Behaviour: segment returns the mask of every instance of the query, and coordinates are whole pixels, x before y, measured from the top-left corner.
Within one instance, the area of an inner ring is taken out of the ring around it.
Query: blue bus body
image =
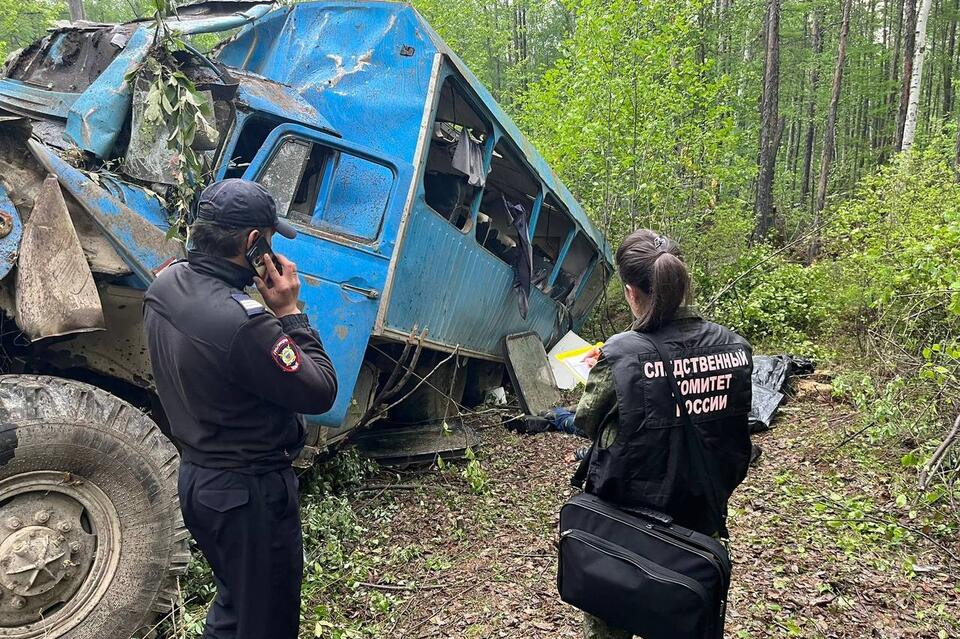
[[[295,240],[275,239],[276,249],[297,263],[303,282],[301,299],[337,369],[341,389],[330,412],[306,419],[328,439],[345,435],[375,389],[379,373],[360,384],[377,344],[403,343],[414,333],[422,335],[424,348],[481,361],[502,362],[501,345],[504,335],[534,331],[548,348],[568,331],[579,329],[594,306],[611,272],[610,248],[567,189],[480,82],[413,8],[400,2],[317,2],[281,6],[223,2],[195,5],[166,23],[185,36],[240,29],[206,58],[224,83],[235,87],[216,146],[206,155],[215,178],[235,176],[262,181],[275,193],[282,211],[301,231]],[[104,233],[130,270],[108,282],[127,293],[145,288],[151,272],[172,256],[161,235],[168,227],[167,212],[152,191],[164,175],[127,174],[134,144],[127,142],[130,113],[142,107],[126,76],[145,58],[154,36],[153,23],[121,24],[105,35],[117,49],[89,85],[71,89],[54,71],[65,66],[65,45],[82,48],[76,30],[60,29],[8,65],[8,77],[0,79],[0,108],[33,124],[32,152],[75,202],[105,226]],[[149,366],[106,351],[105,336],[83,332],[59,346],[101,372],[111,360],[110,374],[150,388]],[[523,247],[518,228],[505,213],[510,206],[521,207],[535,259],[525,318],[514,282],[517,254]],[[63,159],[75,146],[84,152],[85,163],[79,168]],[[468,173],[456,168],[458,149],[474,161]],[[53,80],[43,88],[34,80],[45,63]],[[0,239],[0,252],[15,257],[15,241]],[[140,220],[160,233],[146,239]],[[104,162],[121,158],[120,170]],[[110,325],[109,300],[101,293]]]

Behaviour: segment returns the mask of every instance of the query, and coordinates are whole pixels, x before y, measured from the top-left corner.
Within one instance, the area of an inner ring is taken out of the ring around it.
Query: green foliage
[[[128,74],[127,82],[136,83],[143,79],[148,85],[140,134],[148,140],[156,140],[158,136],[165,135],[167,147],[173,154],[171,162],[175,187],[173,197],[166,202],[169,219],[168,238],[185,239],[187,220],[193,200],[205,184],[208,177],[203,158],[193,147],[199,135],[208,140],[217,140],[218,134],[212,123],[214,119],[212,102],[201,92],[181,68],[175,53],[186,51],[186,45],[176,34],[168,29],[162,19],[172,10],[163,0],[156,1],[154,44],[144,63]]]
[[[461,474],[473,493],[477,495],[481,495],[487,492],[489,488],[489,477],[474,453],[472,449],[468,447],[465,453],[467,463]]]
[[[15,2],[10,0],[0,0],[0,58],[4,58],[9,54],[30,44],[43,36],[46,30],[57,20],[67,16],[66,2],[62,1],[40,0],[20,0]]]
[[[845,313],[838,319],[840,328],[864,336],[871,332],[895,337],[898,344],[915,355],[933,342],[955,334],[960,316],[960,188],[953,169],[934,147],[921,153],[901,157],[862,182],[856,197],[839,207],[827,231],[826,250],[833,255],[834,293]]]
[[[376,462],[360,454],[356,449],[351,447],[340,450],[334,455],[315,464],[311,468],[301,482],[306,492],[317,494],[342,494],[360,485],[363,480],[377,472],[379,468]]]
[[[819,335],[826,319],[827,311],[825,291],[825,269],[804,267],[778,256],[771,257],[771,249],[763,244],[744,253],[728,270],[732,273],[749,273],[720,298],[713,312],[715,320],[728,326],[755,342],[759,350],[786,351],[803,355],[813,355],[817,352],[812,340]]]
[[[564,56],[523,94],[519,121],[549,161],[611,237],[613,243],[642,223],[678,234],[710,217],[722,184],[729,180],[742,180],[747,165],[735,155],[736,137],[733,114],[727,101],[730,89],[727,79],[712,73],[712,62],[700,60],[698,44],[704,35],[698,21],[699,5],[656,0],[651,2],[582,0],[573,4],[578,28],[564,43]]]

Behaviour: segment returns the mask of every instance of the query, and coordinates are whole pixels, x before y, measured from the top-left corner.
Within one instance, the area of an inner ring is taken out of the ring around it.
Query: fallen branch
[[[446,584],[419,585],[421,586],[412,585],[383,584],[364,582],[358,582],[357,585],[373,589],[391,591],[397,591],[414,592],[422,590],[437,590],[447,588]]]
[[[732,279],[711,299],[703,309],[704,313],[710,311],[724,294],[735,287],[736,283],[777,256],[812,236],[826,225],[826,221],[821,221],[820,223],[812,227],[806,232],[785,245],[763,257]]]
[[[407,399],[447,362],[458,355],[459,351],[459,344],[449,356],[442,360],[430,371],[417,382],[410,391],[397,400],[383,408],[369,420],[372,421],[387,413],[392,408],[398,405]],[[407,379],[405,375],[404,380]]]
[[[960,415],[958,415],[952,428],[943,441],[933,454],[926,466],[921,473],[919,486],[921,490],[925,490],[929,480],[936,472],[939,468],[948,451],[955,442],[960,434]]]
[[[394,490],[414,490],[427,487],[425,485],[411,484],[374,484],[359,487],[353,490],[352,493],[366,492]]]

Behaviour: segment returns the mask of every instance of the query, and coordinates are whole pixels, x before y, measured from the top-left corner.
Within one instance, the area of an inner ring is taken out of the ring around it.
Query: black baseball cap
[[[272,227],[282,236],[291,239],[296,238],[297,232],[291,224],[277,216],[276,203],[269,191],[259,183],[238,178],[230,178],[213,183],[204,189],[199,197],[197,219],[206,221],[229,228],[255,228]]]

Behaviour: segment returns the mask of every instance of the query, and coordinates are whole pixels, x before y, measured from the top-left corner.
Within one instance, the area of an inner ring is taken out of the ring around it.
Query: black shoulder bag
[[[673,524],[671,516],[648,509],[624,509],[605,502],[593,495],[582,493],[571,498],[561,509],[558,578],[558,587],[562,600],[619,628],[648,639],[722,639],[727,595],[730,581],[731,563],[725,545],[716,538]],[[662,345],[653,337],[646,335],[658,352],[680,412],[691,463],[722,537],[726,535],[722,501],[708,469],[708,460],[700,436],[688,412]]]

